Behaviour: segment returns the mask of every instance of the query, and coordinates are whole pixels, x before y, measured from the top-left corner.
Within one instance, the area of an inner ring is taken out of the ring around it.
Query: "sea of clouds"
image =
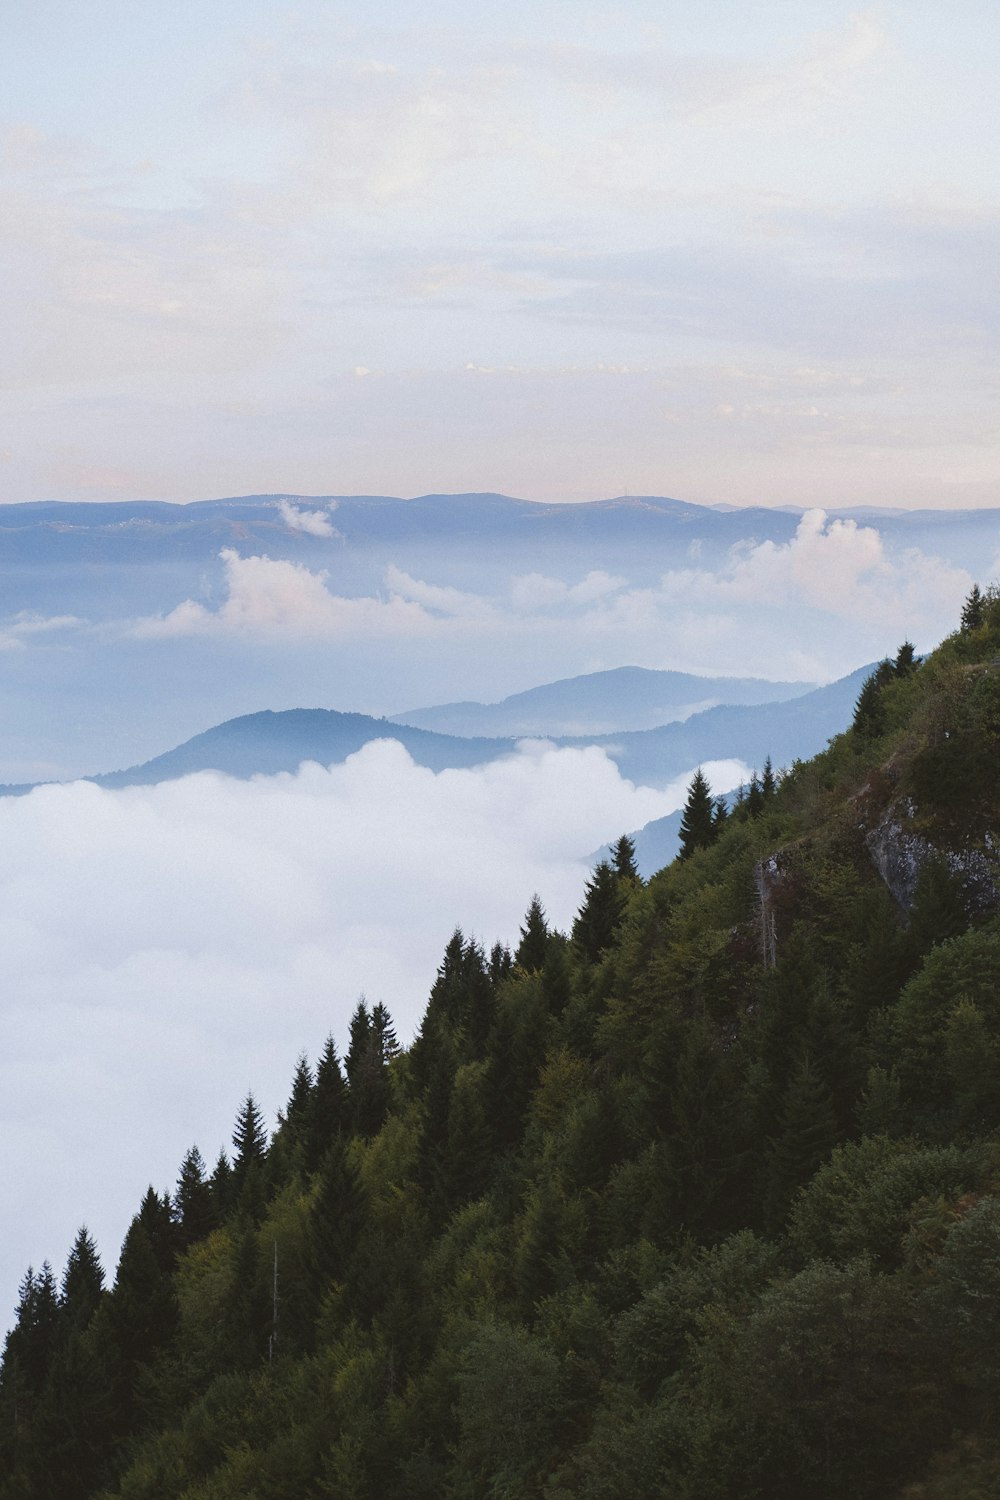
[[[558,749],[543,741],[525,743],[516,755],[476,768],[433,773],[415,765],[397,741],[371,743],[343,764],[243,782],[209,772],[161,785],[109,791],[87,782],[37,788],[28,797],[0,800],[0,937],[7,979],[0,1064],[6,1227],[0,1255],[0,1304],[12,1309],[23,1270],[49,1257],[59,1270],[78,1225],[88,1223],[112,1271],[122,1233],[150,1180],[159,1191],[172,1187],[183,1152],[196,1141],[209,1163],[228,1142],[237,1106],[251,1087],[271,1120],[285,1101],[296,1056],[303,1050],[315,1057],[329,1031],[344,1045],[349,1017],[361,993],[390,1007],[403,1042],[413,1035],[447,940],[456,926],[490,946],[496,937],[515,945],[526,906],[537,890],[554,924],[567,930],[582,898],[590,853],[605,841],[675,809],[683,801],[686,777],[662,789],[632,786],[599,748]],[[734,786],[747,772],[737,761],[705,767],[716,789]]]

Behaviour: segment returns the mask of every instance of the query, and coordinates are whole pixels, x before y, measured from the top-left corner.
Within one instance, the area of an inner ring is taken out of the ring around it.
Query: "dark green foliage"
[[[718,829],[717,809],[712,797],[710,787],[702,771],[699,767],[690,784],[679,828],[680,848],[679,858],[686,859],[699,849],[708,847],[714,842]]]
[[[608,862],[603,860],[598,863],[586,887],[584,901],[573,924],[572,939],[580,955],[589,963],[597,963],[613,942],[624,913],[627,898],[620,878]]]
[[[305,1123],[305,1148],[306,1164],[309,1170],[315,1170],[331,1145],[347,1125],[347,1089],[332,1034],[327,1039],[318,1062]]]
[[[966,631],[976,630],[983,624],[985,616],[985,600],[978,584],[974,583],[972,588],[964,603],[961,615],[961,630]]]
[[[99,1305],[104,1284],[104,1274],[95,1243],[84,1226],[79,1231],[72,1247],[62,1279],[60,1300],[63,1320],[76,1329],[85,1329]]]
[[[217,1224],[218,1218],[211,1184],[206,1180],[204,1163],[196,1145],[186,1155],[182,1163],[174,1199],[174,1210],[179,1228],[178,1243],[184,1248],[206,1237]]]
[[[884,733],[887,726],[886,711],[882,691],[886,681],[886,669],[891,665],[886,661],[864,681],[856,702],[852,724],[852,729],[857,736],[869,740],[876,739]]]
[[[520,930],[520,941],[514,955],[514,962],[527,971],[540,970],[545,964],[549,935],[544,910],[540,899],[536,892],[529,905],[524,923]]]
[[[620,879],[628,880],[634,882],[638,880],[638,871],[635,861],[635,846],[633,840],[627,835],[623,834],[612,847],[611,851],[613,868]]]
[[[626,837],[592,874],[570,940],[550,929],[534,897],[514,956],[453,933],[416,1038],[403,1052],[384,1005],[354,1009],[343,1074],[331,1037],[313,1072],[302,1057],[273,1143],[250,1094],[239,1109],[232,1168],[223,1154],[209,1180],[196,1150],[185,1156],[173,1202],[150,1189],[129,1229],[110,1293],[89,1235],[80,1231],[59,1288],[49,1268],[26,1276],[0,1371],[0,1500],[275,1500],[345,1494],[363,1500],[624,1500],[964,1500],[998,1493],[1000,1375],[1000,926],[987,887],[998,821],[1000,597],[980,594],[980,616],[918,667],[909,642],[875,674],[856,728],[778,778],[768,760],[728,815],[696,776],[686,813],[684,857],[643,884]],[[922,873],[895,899],[876,871],[873,848],[887,827],[901,832]]]

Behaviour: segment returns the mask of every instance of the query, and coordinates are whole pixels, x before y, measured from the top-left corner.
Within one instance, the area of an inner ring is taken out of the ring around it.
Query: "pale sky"
[[[436,0],[409,5],[308,0],[291,7],[256,0],[38,0],[6,6],[0,76],[0,402],[0,500],[194,498],[250,492],[347,493],[500,490],[536,499],[588,499],[629,490],[711,503],[961,505],[999,504],[1000,134],[995,126],[1000,16],[995,4],[920,0],[862,8],[829,0],[645,0],[620,6],[551,0],[484,9]]]

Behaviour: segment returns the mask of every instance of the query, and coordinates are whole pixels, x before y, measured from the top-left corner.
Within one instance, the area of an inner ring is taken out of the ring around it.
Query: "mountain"
[[[239,778],[295,771],[303,762],[339,763],[372,740],[391,738],[402,743],[417,763],[433,770],[479,765],[514,751],[516,739],[447,735],[370,716],[327,709],[293,709],[276,712],[267,710],[229,720],[140,765],[87,778],[107,787],[154,784],[211,768]],[[769,754],[777,767],[817,751],[845,719],[870,668],[862,668],[843,679],[786,702],[709,709],[685,721],[649,730],[610,735],[555,736],[553,744],[578,747],[595,744],[605,748],[629,780],[659,787],[708,760],[735,758],[760,766]],[[30,784],[0,786],[0,795],[23,794]]]
[[[772,703],[803,695],[810,690],[810,684],[774,682],[758,679],[700,677],[685,673],[627,666],[556,681],[508,696],[497,703],[461,702],[410,710],[389,716],[392,723],[410,725],[451,735],[538,736],[613,734],[629,730],[649,729],[684,719],[714,706]]]
[[[337,1495],[366,1500],[509,1497],[593,1500],[969,1500],[1000,1495],[1000,867],[1000,593],[977,625],[958,631],[921,667],[898,661],[866,694],[866,712],[753,806],[746,802],[647,885],[620,863],[590,877],[569,935],[553,931],[530,894],[516,952],[454,932],[444,951],[417,1037],[401,1050],[387,1007],[359,1001],[338,1052],[331,1036],[313,1066],[301,1055],[273,1134],[250,1092],[234,1110],[233,1150],[209,1169],[196,1149],[184,1156],[175,1193],[145,1192],[106,1287],[96,1244],[81,1228],[59,1280],[47,1259],[25,1274],[0,1373],[0,1500],[229,1500]]]
[[[69,503],[53,501],[0,505],[0,575],[8,611],[58,609],[97,618],[111,602],[168,610],[187,592],[199,598],[206,569],[217,572],[219,551],[228,548],[325,567],[345,592],[383,583],[387,563],[430,571],[436,582],[476,588],[495,576],[498,563],[512,573],[546,572],[576,580],[587,570],[619,571],[632,582],[655,580],[667,569],[716,565],[735,547],[791,541],[802,516],[794,510],[761,507],[717,508],[658,496],[620,496],[585,503],[547,504],[487,492],[416,497],[255,495],[174,504],[166,502]],[[1000,509],[960,511],[843,511],[840,518],[876,524],[889,551],[898,554],[917,547],[976,572],[1000,547]],[[322,513],[322,523],[295,524],[295,513]]]

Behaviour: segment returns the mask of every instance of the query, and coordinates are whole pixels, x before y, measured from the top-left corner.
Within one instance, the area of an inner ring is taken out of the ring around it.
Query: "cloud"
[[[109,1261],[150,1177],[159,1189],[172,1185],[182,1154],[194,1140],[210,1158],[227,1140],[239,1099],[251,1085],[271,1118],[284,1100],[297,1052],[317,1053],[328,1030],[345,1043],[349,1016],[360,992],[388,1004],[405,1039],[413,1034],[448,935],[456,924],[485,941],[513,941],[533,890],[540,893],[552,920],[565,929],[581,899],[589,850],[678,806],[685,792],[680,781],[665,791],[633,788],[599,749],[558,750],[541,741],[486,767],[435,774],[415,766],[399,743],[383,740],[329,770],[307,764],[296,774],[243,782],[208,773],[159,786],[109,792],[86,782],[42,788],[23,798],[0,800],[0,937],[5,967],[5,1035],[0,1057],[0,1117],[5,1145],[5,1238],[0,1257],[0,1302],[10,1308],[25,1265],[64,1257],[79,1222],[88,1221]]]
[[[290,530],[321,538],[333,538],[341,535],[332,524],[327,512],[322,510],[307,511],[297,506],[288,500],[282,499],[278,504],[278,509],[284,523]]]
[[[205,635],[254,639],[345,639],[357,636],[413,635],[426,632],[434,620],[419,604],[395,594],[385,601],[374,597],[350,597],[333,594],[326,586],[327,571],[314,572],[301,564],[260,555],[244,557],[229,547],[219,552],[225,568],[226,598],[216,610],[188,598],[164,616],[147,617],[134,622],[130,632],[138,638],[153,639]]]
[[[862,619],[874,626],[925,626],[944,617],[954,617],[973,580],[965,570],[911,548],[890,559],[878,530],[851,519],[829,519],[824,511],[816,509],[803,514],[792,540],[782,545],[767,540],[747,550],[735,549],[724,568],[714,575],[698,571],[669,573],[664,579],[664,589],[673,596],[704,597],[711,594],[739,604],[800,608],[806,607],[840,619]]]

